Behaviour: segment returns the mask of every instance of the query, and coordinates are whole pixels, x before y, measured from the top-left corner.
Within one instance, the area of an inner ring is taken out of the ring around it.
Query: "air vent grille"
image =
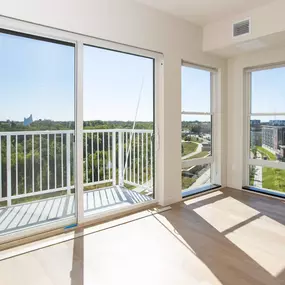
[[[233,26],[233,37],[237,37],[242,35],[249,34],[250,30],[250,23],[249,19],[241,21],[237,23],[234,23]]]

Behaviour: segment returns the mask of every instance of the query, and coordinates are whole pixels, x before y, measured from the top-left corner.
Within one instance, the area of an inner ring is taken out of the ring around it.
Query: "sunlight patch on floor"
[[[231,197],[227,197],[222,199],[206,205],[193,209],[198,214],[211,225],[220,232],[227,230],[245,221],[250,218],[260,213],[256,210],[235,199]]]
[[[252,221],[245,225],[244,225],[230,233],[226,235],[227,238],[242,250],[254,260],[268,272],[275,277],[285,269],[285,226],[270,218],[266,216],[262,216],[257,219]]]

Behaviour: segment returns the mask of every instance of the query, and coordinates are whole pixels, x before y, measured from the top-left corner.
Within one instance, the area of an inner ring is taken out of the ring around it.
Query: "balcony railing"
[[[0,132],[0,202],[6,201],[8,206],[12,205],[12,200],[63,191],[67,194],[74,193],[75,169],[74,151],[75,153],[74,130],[57,130],[55,131],[36,131]],[[84,130],[83,137],[83,157],[84,185],[87,190],[98,185],[104,186],[109,183],[113,185],[128,186],[140,189],[146,193],[152,193],[153,169],[153,157],[152,130],[133,130],[119,129],[109,130]]]

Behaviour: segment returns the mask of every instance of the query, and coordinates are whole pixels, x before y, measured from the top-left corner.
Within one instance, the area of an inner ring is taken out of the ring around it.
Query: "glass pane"
[[[8,218],[0,220],[0,234],[35,226],[65,218],[75,216],[74,181],[74,91],[74,46],[60,44],[2,33],[0,37],[0,142],[0,201],[1,213]]]
[[[280,192],[284,192],[285,194],[285,170],[274,168],[258,166],[250,166],[249,169],[250,186],[253,186],[258,188],[262,188],[274,190]]]
[[[252,72],[251,97],[251,113],[276,113],[285,112],[285,76],[285,66],[280,68],[275,68],[266,70],[256,71]]]
[[[197,158],[201,158],[211,156],[211,147],[212,145],[211,140],[212,136],[211,123],[211,115],[204,116],[198,115],[182,115],[182,122],[181,145],[181,156],[183,160],[188,160]]]
[[[199,165],[193,166],[188,169],[183,169],[182,172],[182,189],[183,191],[187,191],[198,188],[202,186],[209,185],[211,184],[211,169],[210,164],[205,164],[203,165]]]
[[[182,96],[182,111],[195,112],[211,112],[210,104],[211,106],[211,72],[195,68],[188,67],[182,66]]]
[[[274,117],[268,116],[258,117],[252,116],[250,123],[250,157],[254,159],[258,159],[278,161],[285,161],[285,116],[281,117],[275,116]]]
[[[84,136],[83,140],[84,148],[84,189],[85,203],[84,207],[85,215],[88,215],[151,200],[153,196],[154,151],[153,144],[154,91],[153,80],[154,60],[152,59],[94,47],[84,46],[84,53]]]

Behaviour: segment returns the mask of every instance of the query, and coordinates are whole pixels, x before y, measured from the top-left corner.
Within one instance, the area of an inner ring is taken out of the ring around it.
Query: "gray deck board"
[[[23,229],[27,227],[52,221],[74,215],[75,211],[75,202],[74,195],[73,194],[41,200],[24,203],[0,209],[0,234],[6,233],[11,231]],[[92,213],[96,211],[105,210],[114,207],[118,207],[120,205],[141,203],[152,199],[150,197],[127,189],[119,186],[113,186],[108,188],[92,190],[84,192],[84,211]]]

